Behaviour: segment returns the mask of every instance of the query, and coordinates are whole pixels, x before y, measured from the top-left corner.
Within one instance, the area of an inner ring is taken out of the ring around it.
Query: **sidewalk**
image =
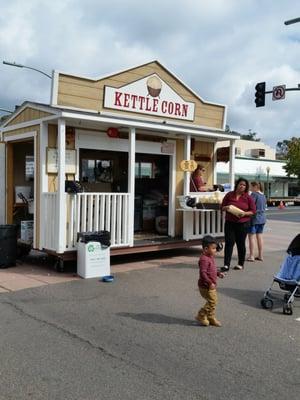
[[[41,262],[27,263],[19,264],[15,267],[4,269],[0,269],[0,293],[14,291],[41,286],[67,282],[82,279],[73,272],[65,272],[63,273],[57,272],[41,258]],[[149,268],[153,268],[172,264],[180,266],[180,265],[193,264],[197,265],[197,261],[199,254],[199,248],[196,247],[188,249],[181,249],[183,251],[158,253],[151,258],[141,255],[138,260],[132,256],[133,261],[129,261],[131,256],[116,259],[112,259],[111,272],[115,274],[127,272],[134,270],[141,270]],[[299,224],[291,222],[284,222],[284,228],[282,221],[271,220],[267,223],[264,235],[264,244],[265,252],[281,251],[285,251],[291,241],[299,232]],[[220,253],[219,257],[223,256]]]

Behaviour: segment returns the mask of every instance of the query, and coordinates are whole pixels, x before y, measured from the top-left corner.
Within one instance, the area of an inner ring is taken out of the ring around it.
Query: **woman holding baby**
[[[254,201],[248,192],[249,190],[249,182],[243,178],[239,178],[236,183],[233,191],[228,192],[224,198],[221,207],[222,211],[226,211],[225,222],[225,240],[224,261],[224,265],[221,269],[222,272],[227,272],[230,268],[231,259],[234,246],[236,243],[238,255],[238,264],[233,268],[237,270],[241,270],[244,268],[244,264],[246,252],[246,241],[247,233],[251,218],[255,214],[256,210]]]

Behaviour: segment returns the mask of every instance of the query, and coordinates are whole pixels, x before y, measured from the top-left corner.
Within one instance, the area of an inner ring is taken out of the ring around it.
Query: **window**
[[[241,148],[240,147],[236,147],[235,150],[235,155],[241,155]]]
[[[136,162],[135,165],[135,177],[138,178],[154,178],[153,169],[153,163],[149,162]]]
[[[113,182],[113,178],[112,171],[113,164],[112,160],[100,160],[82,159],[81,168],[82,166],[82,180],[86,182],[94,183],[99,182],[109,183]]]

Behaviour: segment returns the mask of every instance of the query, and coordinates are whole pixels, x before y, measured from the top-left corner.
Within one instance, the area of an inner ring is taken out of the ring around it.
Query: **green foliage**
[[[248,130],[248,134],[243,134],[239,132],[231,130],[229,126],[230,125],[226,125],[225,132],[228,133],[236,134],[240,135],[240,138],[244,140],[255,141],[257,142],[261,140],[260,138],[257,138],[257,133],[252,131],[251,129]]]
[[[257,138],[257,134],[256,132],[252,132],[252,131],[250,128],[248,131],[248,134],[243,134],[241,135],[241,139],[246,140],[252,141],[256,141],[256,142],[260,141],[260,138]]]
[[[288,150],[288,146],[290,142],[290,140],[286,140],[285,138],[285,140],[277,142],[276,147],[276,158],[278,159],[285,160],[287,157]]]
[[[295,175],[300,179],[300,138],[293,137],[289,142],[287,146],[288,146],[286,157],[287,163],[286,161],[286,165],[284,168],[286,171],[288,176]]]

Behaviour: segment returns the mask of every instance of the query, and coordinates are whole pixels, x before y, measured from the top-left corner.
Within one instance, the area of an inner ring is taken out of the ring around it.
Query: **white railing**
[[[224,236],[224,213],[219,210],[183,209],[183,237],[185,240],[200,239],[206,235],[211,235],[215,237]]]
[[[67,249],[74,248],[76,244],[78,232],[97,231],[106,230],[110,232],[111,236],[111,247],[129,246],[128,223],[128,217],[129,197],[129,193],[81,193],[74,196],[68,194],[67,207],[68,212],[67,241]]]
[[[43,219],[43,222],[41,226],[41,230],[40,234],[41,238],[41,248],[56,251],[57,247],[57,193],[55,192],[43,193],[43,215],[41,215],[41,219]]]
[[[81,193],[76,195],[68,194],[65,195],[66,201],[66,251],[76,250],[77,237],[79,232],[108,230],[111,235],[111,247],[129,246],[129,230],[128,219],[129,197],[129,193]],[[48,250],[57,251],[57,192],[52,193],[44,193],[43,196],[44,217],[43,229],[41,232],[41,247]]]

